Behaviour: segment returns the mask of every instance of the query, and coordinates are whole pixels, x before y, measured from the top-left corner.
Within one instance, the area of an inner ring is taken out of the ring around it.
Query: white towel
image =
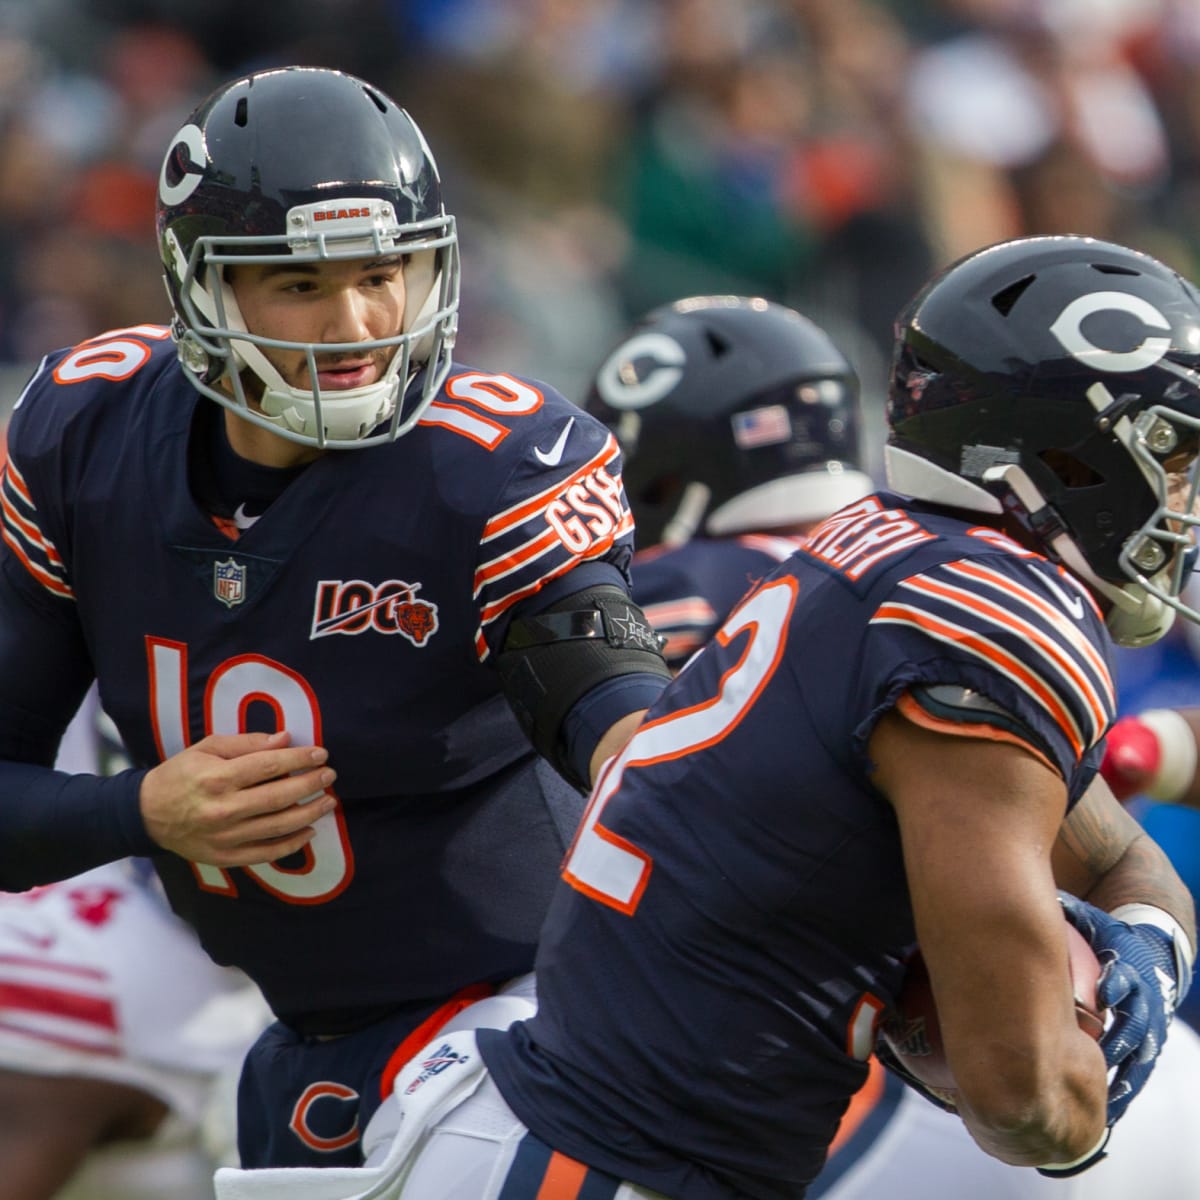
[[[221,1168],[214,1179],[217,1200],[399,1200],[409,1157],[424,1134],[439,1120],[476,1090],[486,1073],[471,1030],[438,1035],[399,1072],[393,1089],[402,1110],[399,1132],[379,1166],[355,1168],[274,1168],[255,1170]]]

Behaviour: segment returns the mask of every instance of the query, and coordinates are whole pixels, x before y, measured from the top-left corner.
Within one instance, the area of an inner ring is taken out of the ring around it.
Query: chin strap
[[[680,502],[671,518],[665,525],[661,539],[662,544],[672,546],[684,545],[701,529],[711,496],[711,491],[707,485],[698,481],[691,481],[685,488]]]
[[[1134,647],[1152,644],[1166,634],[1175,619],[1175,609],[1135,584],[1115,585],[1098,577],[1092,569],[1054,510],[1047,502],[1023,468],[1013,463],[992,465],[982,476],[984,483],[1005,488],[1011,499],[1006,505],[1070,570],[1110,603],[1105,622],[1112,639],[1120,645]]]

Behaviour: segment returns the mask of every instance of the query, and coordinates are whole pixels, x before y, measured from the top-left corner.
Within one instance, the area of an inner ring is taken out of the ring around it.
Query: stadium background
[[[375,81],[408,108],[431,140],[448,208],[458,215],[464,263],[459,360],[541,377],[581,400],[593,371],[631,319],[657,303],[702,291],[757,294],[801,308],[831,332],[862,374],[870,465],[879,475],[888,346],[894,315],[932,270],[979,246],[1020,234],[1067,232],[1113,239],[1152,252],[1192,279],[1200,275],[1200,0],[272,0],[0,0],[0,426],[41,354],[115,328],[170,317],[153,238],[154,196],[163,150],[195,104],[220,81],[249,70],[296,62],[345,69]],[[1122,707],[1134,712],[1148,703],[1200,703],[1200,635],[1180,624],[1166,644],[1120,661]],[[1200,892],[1200,814],[1175,810],[1153,819],[1185,825],[1165,838],[1189,846],[1186,873]]]
[[[465,269],[460,357],[543,377],[574,397],[630,317],[685,292],[752,292],[801,307],[835,334],[863,373],[869,416],[877,422],[891,318],[931,269],[976,246],[1021,233],[1072,232],[1112,238],[1152,251],[1189,275],[1200,257],[1200,0],[277,0],[267,5],[235,0],[0,0],[0,418],[41,353],[108,329],[168,316],[151,232],[154,191],[162,150],[191,107],[222,77],[292,61],[359,72],[396,96],[426,131],[442,171],[448,207],[459,215]]]

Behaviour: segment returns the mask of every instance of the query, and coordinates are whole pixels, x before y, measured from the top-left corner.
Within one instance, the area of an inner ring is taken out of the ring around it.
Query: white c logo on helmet
[[[686,354],[683,348],[676,340],[665,334],[649,332],[634,337],[621,345],[606,361],[597,373],[596,388],[609,407],[621,410],[641,409],[660,401],[676,387],[682,377]],[[639,357],[651,358],[657,364],[644,379],[630,383],[621,374],[621,366]]]
[[[189,123],[179,131],[165,157],[160,171],[159,186],[160,199],[164,205],[176,205],[187,199],[199,185],[202,179],[205,156],[202,132],[198,126]],[[167,167],[177,146],[182,146],[187,152],[187,161],[195,170],[186,171],[177,183],[169,185],[166,175]]]
[[[1050,332],[1072,356],[1099,370],[1115,373],[1128,373],[1149,367],[1161,359],[1171,345],[1171,337],[1147,337],[1134,349],[1122,352],[1103,349],[1090,342],[1082,332],[1082,323],[1089,315],[1106,310],[1124,311],[1140,319],[1146,326],[1170,331],[1171,325],[1160,311],[1142,298],[1121,291],[1103,291],[1078,297],[1066,306],[1050,328]]]

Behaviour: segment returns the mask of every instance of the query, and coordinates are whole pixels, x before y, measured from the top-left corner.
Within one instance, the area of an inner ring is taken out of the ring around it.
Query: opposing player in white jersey
[[[193,932],[170,912],[151,871],[128,859],[31,892],[0,896],[0,1200],[212,1200],[212,1172],[223,1162],[232,1163],[232,1096],[217,1097],[221,1080],[235,1076],[245,1052],[270,1017],[263,1001],[241,973],[216,966],[202,950]],[[64,738],[57,766],[63,771],[100,773],[107,765],[100,713],[93,691]]]

